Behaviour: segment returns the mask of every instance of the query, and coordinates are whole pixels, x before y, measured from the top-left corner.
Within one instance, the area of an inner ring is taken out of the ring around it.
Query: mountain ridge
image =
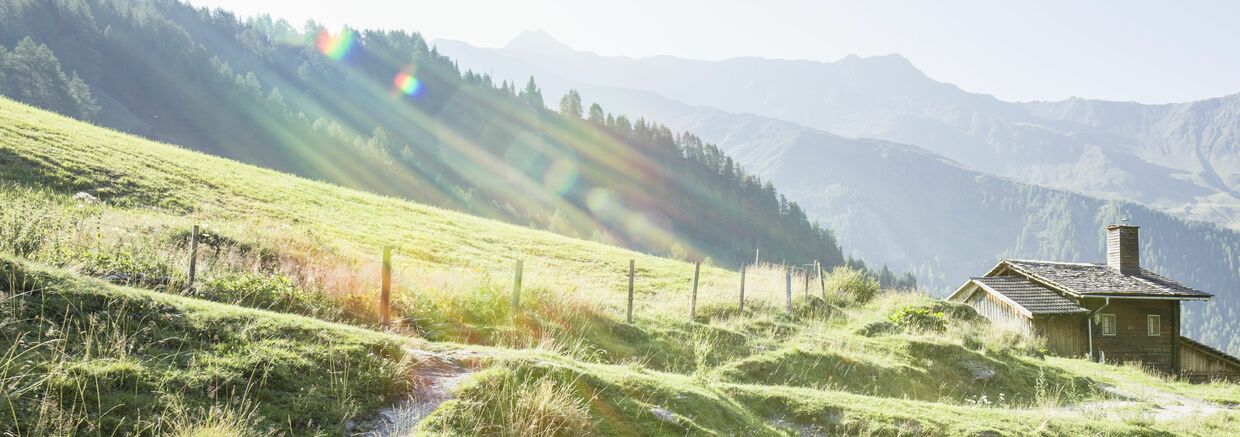
[[[1228,105],[1228,96],[1203,101],[1158,105],[1078,99],[1050,102],[1006,102],[989,95],[967,92],[952,84],[931,79],[899,54],[873,57],[847,56],[835,62],[735,58],[719,61],[700,61],[673,57],[633,58],[561,53],[553,55],[526,56],[523,62],[560,77],[579,78],[584,85],[650,91],[690,105],[711,107],[733,113],[750,113],[780,119],[850,137],[883,139],[918,145],[980,170],[1032,183],[1145,204],[1177,215],[1240,228],[1240,159],[1234,158],[1240,125],[1228,124],[1240,115]],[[478,58],[480,51],[498,52],[502,49],[478,49],[463,43],[441,40],[434,43],[458,59]],[[1164,126],[1162,131],[1146,131],[1123,125],[1141,122],[1120,118],[1125,114],[1112,108],[1127,108],[1130,117],[1171,114],[1149,122]],[[1107,126],[1089,125],[1079,114],[1106,113]],[[1220,137],[1223,143],[1208,143],[1198,154],[1193,141]],[[1094,148],[1106,149],[1105,157],[1090,150]]]

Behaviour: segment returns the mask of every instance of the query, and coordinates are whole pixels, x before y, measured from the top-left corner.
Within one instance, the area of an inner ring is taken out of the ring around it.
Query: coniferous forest
[[[757,250],[763,261],[803,264],[819,260],[827,267],[847,263],[832,233],[808,219],[802,208],[779,193],[772,184],[749,174],[720,150],[689,133],[674,132],[657,122],[610,113],[570,92],[559,101],[542,95],[534,77],[524,84],[493,81],[487,74],[461,70],[416,33],[325,28],[311,21],[300,26],[263,17],[242,21],[229,12],[202,9],[170,0],[122,2],[69,0],[52,2],[0,2],[0,45],[4,46],[0,92],[8,97],[128,132],[291,173],[497,219],[684,259],[707,259],[732,267],[752,260]],[[913,276],[874,271],[887,285],[912,286]]]

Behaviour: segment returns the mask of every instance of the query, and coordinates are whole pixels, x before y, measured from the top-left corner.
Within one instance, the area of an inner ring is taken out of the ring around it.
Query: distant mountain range
[[[899,54],[866,58],[850,56],[835,62],[738,58],[715,62],[661,56],[645,58],[609,57],[572,50],[543,32],[526,32],[501,49],[480,49],[455,41],[435,41],[438,48],[467,67],[496,73],[531,71],[550,89],[549,74],[591,86],[648,91],[685,104],[779,119],[849,137],[875,138],[917,145],[975,169],[1031,183],[1075,191],[1097,197],[1138,202],[1181,217],[1209,221],[1240,230],[1240,94],[1189,103],[1156,105],[1077,99],[1055,102],[1009,103],[929,78]]]
[[[1190,304],[1187,333],[1232,351],[1240,351],[1240,342],[1228,335],[1240,329],[1234,315],[1240,303],[1240,234],[1220,226],[1181,218],[1208,210],[1217,217],[1237,217],[1229,202],[1236,200],[1218,169],[1236,162],[1218,149],[1237,145],[1212,135],[1197,171],[1185,160],[1159,159],[1146,144],[1172,130],[1139,123],[1135,115],[1111,115],[1133,106],[1146,119],[1168,119],[1175,111],[1204,112],[1205,103],[1158,107],[1078,100],[1055,103],[1008,103],[929,80],[901,57],[847,58],[835,63],[749,59],[709,62],[660,57],[638,59],[606,57],[571,50],[542,33],[526,33],[503,49],[476,48],[460,42],[436,41],[436,47],[464,67],[491,74],[498,80],[523,80],[532,74],[550,97],[572,88],[611,111],[644,116],[693,133],[717,144],[751,172],[769,180],[834,232],[851,255],[912,272],[934,293],[943,293],[990,268],[1000,256],[1098,262],[1104,259],[1103,225],[1126,218],[1143,226],[1144,264],[1220,296],[1213,304]],[[1099,192],[1102,187],[1121,187],[1127,191]],[[1221,108],[1210,116],[1226,119]],[[1182,208],[1169,208],[1174,197]],[[1208,129],[1223,129],[1221,120]]]

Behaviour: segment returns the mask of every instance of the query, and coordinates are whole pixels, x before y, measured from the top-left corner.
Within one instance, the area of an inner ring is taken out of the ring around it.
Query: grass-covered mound
[[[340,433],[347,422],[372,413],[407,393],[408,368],[401,338],[302,317],[236,307],[143,290],[119,287],[46,268],[5,256],[0,258],[0,405],[5,420],[0,420],[0,434],[33,435],[70,434],[114,435],[187,433],[198,430],[208,433]]]
[[[1079,435],[1164,435],[1164,429],[1119,421],[1101,421],[1075,416],[1058,416],[1044,410],[946,404],[826,390],[770,385],[734,384],[696,376],[652,371],[635,366],[592,364],[539,353],[512,353],[494,363],[489,369],[477,374],[458,390],[456,399],[447,402],[419,426],[423,432],[452,435],[743,435],[766,436],[808,435]]]

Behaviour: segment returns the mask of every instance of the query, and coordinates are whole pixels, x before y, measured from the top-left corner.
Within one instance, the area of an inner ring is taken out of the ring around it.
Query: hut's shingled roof
[[[996,276],[992,277],[972,278],[977,282],[1006,297],[1035,315],[1078,314],[1089,312],[1084,308],[1080,307],[1071,300],[1043,286],[1022,277],[1008,276]]]
[[[1195,289],[1142,268],[1139,275],[1124,275],[1106,265],[1100,264],[1073,263],[1027,260],[1005,260],[1004,263],[1020,273],[1038,280],[1049,282],[1070,292],[1081,296],[1096,295],[1121,295],[1178,298],[1209,298],[1213,295]]]

